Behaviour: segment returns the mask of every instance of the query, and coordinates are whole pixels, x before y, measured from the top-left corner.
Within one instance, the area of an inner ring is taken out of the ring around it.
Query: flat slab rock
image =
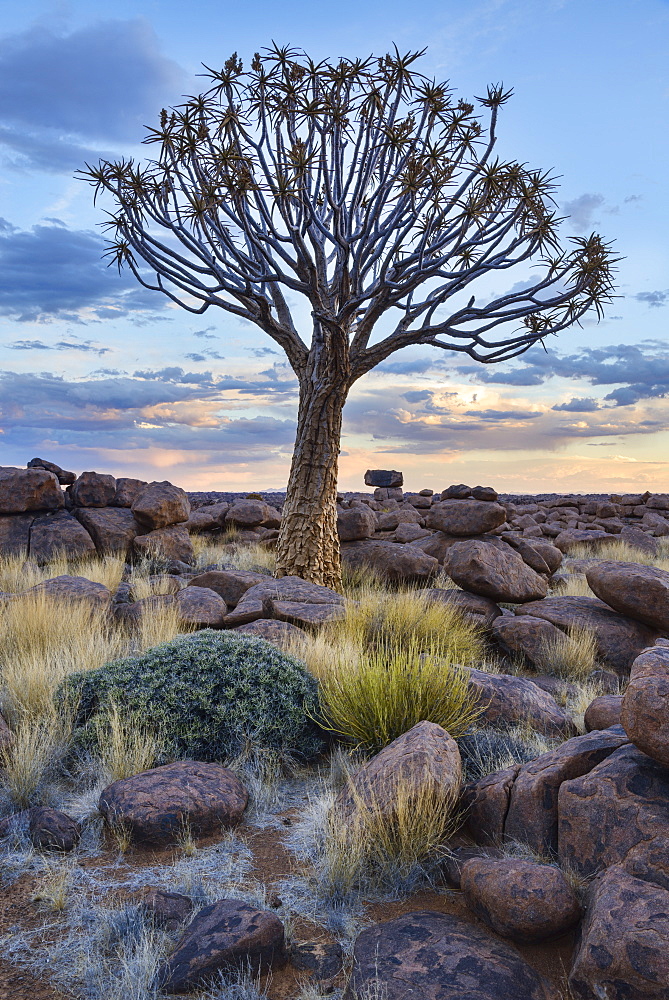
[[[186,826],[196,835],[205,835],[239,823],[248,800],[248,792],[233,772],[219,764],[193,761],[178,761],[113,783],[103,790],[97,807],[109,826],[118,825],[129,831],[134,842],[157,846],[173,843]]]
[[[269,610],[271,617],[280,621],[290,623],[303,628],[316,628],[334,621],[338,621],[345,617],[345,610],[341,604],[317,604],[298,602],[270,600],[267,603],[263,602],[263,610]]]
[[[515,949],[484,930],[455,916],[431,911],[417,911],[367,929],[358,936],[355,944],[352,976],[343,1000],[352,1000],[369,992],[388,1000],[466,1000],[558,1000],[558,993],[547,981],[530,967]]]
[[[246,635],[264,639],[282,649],[292,641],[299,639],[307,639],[307,634],[303,629],[284,621],[262,619],[237,627],[233,630]]]
[[[285,963],[283,924],[276,915],[235,899],[223,899],[200,910],[191,922],[169,958],[158,971],[157,980],[166,992],[176,994],[188,993],[205,984],[219,973],[236,969],[258,973],[264,973],[274,966]]]

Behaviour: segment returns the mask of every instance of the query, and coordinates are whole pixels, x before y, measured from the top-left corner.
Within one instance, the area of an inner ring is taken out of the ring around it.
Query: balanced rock
[[[229,972],[233,969],[259,974],[267,972],[274,966],[285,962],[283,925],[276,915],[236,899],[222,899],[198,911],[167,960],[158,971],[157,980],[167,993],[185,994],[205,985],[220,972]]]
[[[472,499],[457,500],[453,499],[447,499],[434,504],[426,515],[426,527],[439,530],[447,534],[464,537],[483,534],[501,525],[506,519],[506,509],[497,503],[482,500]]]
[[[639,655],[632,665],[629,684],[622,699],[620,720],[630,739],[640,750],[669,769],[669,647],[655,646]]]
[[[366,470],[364,478],[365,485],[369,486],[387,488],[393,488],[402,487],[404,482],[402,473],[395,470]]]
[[[277,512],[262,500],[247,499],[235,501],[226,513],[224,525],[241,528],[253,528],[261,525],[272,526],[276,525],[267,522],[275,522]]]
[[[461,876],[461,889],[470,908],[495,933],[521,943],[537,942],[563,933],[575,925],[581,917],[581,908],[575,895],[559,868],[527,860],[512,858],[478,858],[467,861],[463,866]]]
[[[0,469],[0,514],[15,514],[29,511],[58,510],[63,507],[64,499],[56,476],[51,472],[38,468],[29,469]]]
[[[589,586],[595,595],[616,611],[633,619],[644,623],[658,630],[663,634],[669,634],[669,572],[650,566],[640,564],[610,561],[598,561],[586,570],[586,577]]]
[[[428,1000],[558,1000],[557,991],[525,961],[515,949],[483,929],[452,915],[433,911],[416,911],[365,929],[357,938],[354,946],[352,975],[343,1000],[371,995],[371,991],[387,1000],[405,1000],[413,996]]]
[[[665,1000],[669,994],[669,891],[632,876],[617,864],[596,878],[588,889],[586,911],[569,978],[571,993],[578,1000]]]
[[[137,521],[151,531],[165,528],[188,521],[190,513],[190,504],[185,491],[166,481],[151,483],[141,491],[132,504],[131,510]]]
[[[196,835],[205,835],[239,823],[247,803],[248,793],[234,773],[220,764],[191,761],[177,761],[113,783],[101,792],[98,807],[109,827],[119,826],[128,830],[134,842],[160,846],[173,843],[186,826]]]
[[[505,601],[517,603],[531,602],[546,596],[548,586],[546,577],[540,575],[527,565],[519,554],[510,547],[501,548],[485,541],[469,540],[452,544],[444,557],[444,568],[450,577],[465,590],[488,597],[495,601]],[[483,505],[491,508],[492,503]]]
[[[27,468],[40,468],[52,473],[56,476],[60,485],[70,485],[76,481],[76,473],[64,470],[56,464],[49,461],[38,458],[33,458],[27,464]]]

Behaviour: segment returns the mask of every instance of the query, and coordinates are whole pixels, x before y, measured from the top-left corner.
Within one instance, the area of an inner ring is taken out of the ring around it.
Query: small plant
[[[67,907],[72,881],[72,869],[70,864],[66,863],[55,864],[47,862],[45,874],[40,879],[32,898],[36,902],[55,912],[63,912]]]
[[[175,841],[177,849],[184,857],[194,857],[198,850],[197,842],[194,837],[190,821],[187,817],[182,817],[180,827]]]
[[[98,747],[98,753],[104,775],[108,783],[130,777],[153,767],[161,751],[161,746],[153,727],[146,723],[141,716],[134,712],[121,713],[117,704],[112,700],[105,714],[99,714],[93,719]]]
[[[163,741],[165,753],[175,757],[191,756],[198,760],[228,760],[239,755],[249,740],[260,746],[308,759],[320,750],[323,744],[316,726],[307,713],[315,711],[317,684],[301,664],[262,639],[208,629],[161,644],[138,656],[112,662],[95,671],[89,671],[70,678],[60,689],[60,701],[78,704],[77,726],[91,729],[96,715],[107,712],[113,701],[121,712],[136,713],[153,721]]]
[[[132,830],[129,824],[121,820],[114,820],[108,824],[108,830],[115,845],[120,854],[126,854],[130,849],[132,845]]]
[[[543,643],[539,664],[544,669],[551,673],[569,680],[584,680],[597,666],[597,641],[593,631],[571,625],[566,632],[561,632]]]
[[[430,652],[425,652],[420,644],[408,642],[403,648],[384,642],[359,653],[354,662],[338,659],[321,676],[319,720],[324,727],[338,734],[357,747],[371,753],[377,752],[421,721],[426,720],[440,725],[454,737],[460,736],[472,726],[481,712],[476,693],[470,688],[468,671],[450,661],[447,650],[432,646]]]

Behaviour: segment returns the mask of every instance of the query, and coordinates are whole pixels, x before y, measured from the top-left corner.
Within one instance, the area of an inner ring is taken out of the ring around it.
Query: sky
[[[452,483],[491,485],[504,492],[616,492],[669,489],[669,189],[669,0],[424,0],[419,6],[396,0],[340,1],[335,8],[305,0],[235,3],[226,0],[137,0],[52,2],[25,0],[2,7],[0,52],[0,465],[23,465],[35,455],[72,469],[171,481],[192,490],[281,490],[287,481],[295,429],[297,383],[279,348],[257,328],[213,307],[200,316],[187,313],[103,260],[105,208],[74,172],[100,158],[147,157],[143,127],[157,124],[159,112],[206,88],[201,64],[217,67],[235,50],[248,65],[255,51],[274,42],[299,46],[317,58],[353,57],[427,47],[419,68],[428,75],[448,80],[462,98],[483,94],[487,84],[501,81],[515,92],[500,114],[498,153],[559,175],[558,201],[564,238],[599,231],[620,257],[616,295],[600,323],[589,320],[508,363],[490,367],[437,349],[413,348],[396,354],[355,384],[345,408],[339,483],[342,490],[362,489],[367,467],[403,470],[406,489],[441,489]],[[489,279],[489,295],[507,292],[503,279]]]

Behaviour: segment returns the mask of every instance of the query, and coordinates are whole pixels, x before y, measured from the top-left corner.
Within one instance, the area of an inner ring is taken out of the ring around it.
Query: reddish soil
[[[267,885],[270,906],[272,902],[272,887],[284,877],[296,872],[295,860],[282,842],[281,830],[243,827],[239,830],[253,852],[254,862],[251,877]],[[11,927],[34,929],[45,920],[44,910],[33,899],[38,882],[33,876],[23,876],[9,888],[0,888],[0,932],[7,933]],[[468,910],[460,893],[451,892],[419,891],[406,900],[370,905],[368,909],[370,920],[378,922],[389,920],[412,910],[434,910],[455,915],[474,924],[479,922]],[[564,986],[573,948],[573,933],[545,943],[517,947],[528,963],[554,983]],[[0,959],[0,1000],[72,1000],[52,987],[46,978],[39,980]],[[311,975],[288,964],[274,971],[263,984],[271,1000],[289,1000],[299,992],[300,986]],[[161,851],[129,850],[123,859],[129,868],[136,869],[161,863],[171,864],[175,855],[174,848]],[[297,942],[315,941],[328,942],[334,940],[322,928],[298,918],[291,927],[292,939]],[[118,853],[110,849],[95,859],[82,859],[81,866],[97,868],[118,863]],[[344,973],[327,984],[330,988],[343,985]],[[57,915],[50,913],[46,916],[51,923],[57,922]],[[216,843],[213,838],[200,844]]]

